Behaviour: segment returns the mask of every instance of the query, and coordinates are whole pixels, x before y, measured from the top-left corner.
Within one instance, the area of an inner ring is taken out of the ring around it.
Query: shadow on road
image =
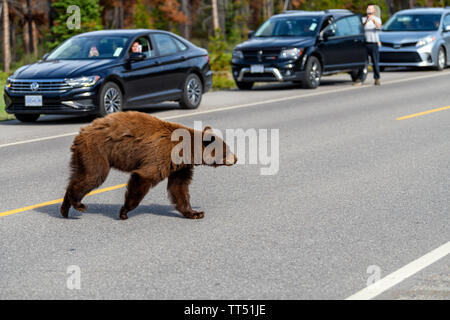
[[[82,215],[96,214],[101,214],[115,220],[119,220],[119,211],[123,204],[107,204],[85,203],[88,207],[87,211],[83,213],[79,212],[72,208],[70,210],[69,215],[69,219],[78,219],[82,218]],[[177,218],[185,218],[180,213],[176,212],[172,205],[164,205],[152,204],[150,205],[140,205],[134,210],[128,213],[129,220],[138,215],[149,214]],[[52,217],[63,219],[60,214],[59,210],[60,208],[60,204],[33,209],[39,212],[47,214]]]
[[[95,119],[95,116],[54,115],[42,115],[36,122],[32,123],[23,123],[17,120],[4,121],[0,122],[0,126],[28,126],[51,125],[76,124],[87,124],[91,122]],[[149,107],[145,107],[137,108],[126,109],[126,111],[138,111],[146,113],[155,114],[165,111],[171,110],[180,109],[179,105],[176,103],[162,103],[160,104],[156,104]]]

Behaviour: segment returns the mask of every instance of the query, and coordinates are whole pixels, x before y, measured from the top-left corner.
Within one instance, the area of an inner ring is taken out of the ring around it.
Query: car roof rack
[[[351,11],[347,9],[328,9],[324,11],[327,13],[340,13],[338,12],[347,13],[351,13]]]
[[[311,11],[301,10],[285,10],[287,11],[283,11],[282,14],[298,13],[305,12],[309,12]]]

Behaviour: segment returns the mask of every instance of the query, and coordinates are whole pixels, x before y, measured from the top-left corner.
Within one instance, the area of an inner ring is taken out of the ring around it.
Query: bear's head
[[[227,144],[215,133],[213,131],[210,126],[206,126],[203,131],[202,148],[202,164],[216,167],[223,165],[229,166],[234,165],[237,161],[237,156],[232,152]]]

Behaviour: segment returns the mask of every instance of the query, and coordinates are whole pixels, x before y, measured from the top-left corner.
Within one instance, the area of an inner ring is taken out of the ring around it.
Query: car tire
[[[358,69],[351,72],[350,73],[351,78],[353,82],[360,81],[363,83],[366,79],[368,74],[368,60],[366,60],[366,62],[363,68]]]
[[[108,82],[103,85],[100,91],[99,100],[99,106],[97,115],[101,117],[114,113],[122,111],[123,101],[123,95],[121,90],[117,84],[113,82]]]
[[[37,120],[40,116],[40,114],[15,114],[16,119],[20,121],[25,123],[29,123],[37,121]]]
[[[305,73],[304,78],[302,82],[304,88],[310,89],[314,89],[318,87],[319,86],[322,72],[322,68],[320,62],[316,57],[312,56],[307,60],[307,61],[305,69]]]
[[[236,86],[241,90],[251,90],[254,84],[254,82],[240,82],[236,81]]]
[[[196,74],[192,73],[187,76],[187,77],[183,86],[183,90],[181,98],[179,102],[181,109],[197,109],[200,104],[202,99],[203,87],[202,81],[200,79]]]
[[[446,66],[447,65],[446,60],[447,59],[445,49],[442,47],[440,47],[438,51],[436,64],[435,69],[435,70],[440,71],[444,70]]]

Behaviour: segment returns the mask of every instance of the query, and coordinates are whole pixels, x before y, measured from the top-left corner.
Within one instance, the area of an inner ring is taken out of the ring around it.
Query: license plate
[[[42,106],[42,96],[40,95],[26,95],[25,98],[25,106],[32,107],[38,107]]]
[[[264,71],[264,66],[262,65],[251,65],[250,69],[251,73],[263,73]]]

